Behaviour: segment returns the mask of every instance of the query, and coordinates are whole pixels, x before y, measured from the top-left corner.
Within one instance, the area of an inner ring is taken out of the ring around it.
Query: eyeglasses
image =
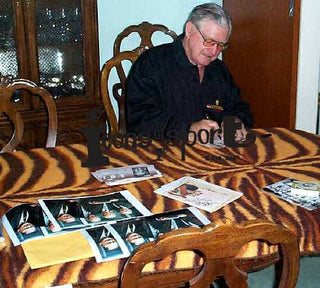
[[[194,24],[194,25],[202,37],[203,39],[203,45],[206,47],[212,47],[216,44],[219,51],[224,51],[229,47],[229,43],[227,42],[219,42],[215,40],[211,39],[206,39],[200,30],[197,25]]]

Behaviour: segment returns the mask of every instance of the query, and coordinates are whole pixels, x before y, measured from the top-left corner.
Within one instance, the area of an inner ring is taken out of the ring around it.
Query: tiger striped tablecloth
[[[320,254],[320,209],[309,211],[283,201],[260,189],[265,186],[288,177],[292,177],[306,181],[320,181],[320,137],[305,132],[280,128],[266,130],[258,129],[254,131],[257,135],[256,143],[244,148],[211,149],[201,146],[186,147],[186,161],[181,161],[181,150],[177,147],[170,147],[162,157],[162,161],[154,161],[157,157],[154,149],[163,147],[155,141],[148,149],[121,149],[111,148],[107,153],[111,163],[110,168],[140,163],[154,164],[163,174],[161,178],[115,187],[107,187],[90,176],[90,169],[81,167],[81,162],[86,161],[87,147],[77,144],[47,149],[36,149],[25,152],[4,153],[0,155],[0,215],[2,215],[11,207],[18,204],[35,202],[39,198],[94,195],[128,189],[154,213],[183,208],[182,204],[155,194],[152,191],[167,183],[186,175],[203,179],[212,183],[243,192],[243,197],[212,214],[203,212],[210,220],[219,223],[229,220],[239,222],[251,219],[267,219],[285,225],[294,231],[298,237],[301,255]],[[73,283],[79,283],[104,279],[116,279],[125,260],[106,262],[98,265],[93,258],[32,270],[26,260],[21,247],[13,247],[8,240],[6,248],[0,252],[0,287],[41,287]],[[180,254],[151,267],[153,271],[187,268],[197,264],[192,255]],[[270,252],[266,247],[256,243],[247,246],[238,257],[256,257]],[[272,137],[262,138],[261,135],[268,132],[272,133]]]

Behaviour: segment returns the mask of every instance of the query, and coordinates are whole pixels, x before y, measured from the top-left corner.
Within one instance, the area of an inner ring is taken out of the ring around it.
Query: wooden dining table
[[[102,148],[102,152],[109,157],[110,165],[103,167],[82,167],[82,163],[87,162],[88,148],[82,144],[76,144],[0,154],[0,217],[13,206],[23,203],[34,203],[41,198],[49,198],[99,195],[127,189],[154,214],[186,207],[183,203],[164,197],[153,192],[162,185],[184,176],[190,176],[241,192],[244,196],[213,213],[201,211],[209,220],[219,225],[230,221],[238,223],[253,219],[265,219],[286,226],[294,232],[299,240],[300,256],[320,254],[320,208],[310,211],[280,199],[272,193],[262,190],[265,186],[290,177],[304,181],[320,181],[320,137],[303,131],[282,128],[254,129],[256,136],[255,142],[246,147],[234,148],[227,147],[219,149],[199,145],[185,146],[185,160],[181,156],[181,146],[169,146],[163,149],[163,143],[154,140],[149,147]],[[0,287],[45,287],[70,283],[77,285],[84,283],[103,283],[116,288],[125,259],[96,263],[95,258],[89,258],[32,270],[20,246],[14,247],[6,234],[6,246],[0,253]],[[109,187],[98,181],[91,175],[91,171],[103,168],[121,167],[140,163],[152,164],[164,175],[159,178],[118,186]],[[159,279],[168,279],[178,275],[182,280],[195,274],[201,266],[201,258],[187,252],[179,253],[149,267],[145,274]],[[277,249],[258,242],[253,242],[242,248],[238,256],[239,264],[247,271],[252,271],[271,264],[278,259]],[[160,158],[156,151],[164,151]]]

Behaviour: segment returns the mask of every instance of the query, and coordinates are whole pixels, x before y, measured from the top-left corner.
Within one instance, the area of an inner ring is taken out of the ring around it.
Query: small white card
[[[162,177],[162,175],[153,165],[141,164],[131,165],[124,167],[115,168],[109,169],[102,169],[95,171],[91,173],[95,178],[101,182],[105,182],[108,186],[121,185],[134,182],[146,180],[155,178]]]

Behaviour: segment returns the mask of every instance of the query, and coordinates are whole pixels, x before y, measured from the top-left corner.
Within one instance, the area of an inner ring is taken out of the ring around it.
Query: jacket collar
[[[192,64],[189,60],[185,52],[182,41],[185,35],[184,33],[182,34],[181,34],[173,41],[174,51],[175,57],[178,63],[183,66],[191,66],[189,67],[196,66],[197,65]]]

